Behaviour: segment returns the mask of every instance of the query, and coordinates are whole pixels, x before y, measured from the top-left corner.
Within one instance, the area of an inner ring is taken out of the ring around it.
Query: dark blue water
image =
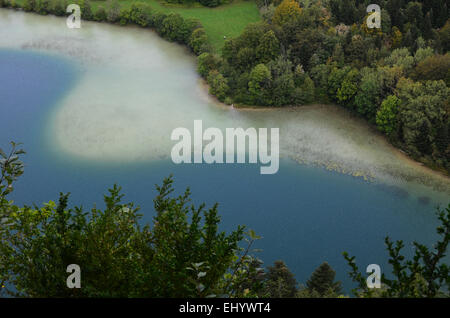
[[[125,200],[132,201],[141,206],[147,222],[153,217],[152,200],[155,195],[154,185],[170,174],[174,174],[177,192],[182,192],[188,185],[191,189],[195,203],[205,202],[210,205],[219,201],[219,210],[222,217],[222,229],[228,231],[241,224],[253,229],[264,238],[254,246],[264,250],[257,255],[269,265],[278,259],[283,259],[295,274],[298,281],[304,283],[314,269],[324,261],[328,261],[337,273],[337,278],[343,281],[347,291],[353,286],[347,277],[348,268],[341,254],[344,250],[357,257],[357,262],[361,269],[372,263],[380,264],[384,272],[389,271],[383,240],[387,234],[394,239],[403,239],[406,243],[405,254],[412,254],[411,241],[416,240],[429,244],[436,238],[434,230],[437,224],[434,214],[433,199],[427,204],[422,203],[415,197],[402,190],[314,167],[300,165],[288,160],[282,161],[279,173],[275,175],[259,175],[259,167],[250,165],[185,165],[177,166],[168,161],[159,163],[111,165],[77,161],[55,153],[45,136],[46,122],[51,111],[70,88],[79,80],[77,68],[65,60],[41,54],[0,50],[0,147],[5,148],[10,140],[23,142],[28,154],[24,157],[26,172],[17,185],[13,197],[18,204],[41,204],[46,201],[58,199],[58,192],[71,192],[72,203],[90,208],[94,203],[101,207],[103,193],[116,182],[122,186],[126,195]]]

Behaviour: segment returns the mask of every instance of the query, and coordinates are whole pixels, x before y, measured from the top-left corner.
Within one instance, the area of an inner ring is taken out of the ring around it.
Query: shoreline
[[[383,142],[397,158],[408,166],[413,168],[421,173],[426,174],[447,182],[449,181],[449,174],[444,170],[431,167],[411,157],[399,148],[393,145],[388,139],[365,120],[359,117],[345,109],[339,106],[331,104],[311,104],[307,105],[289,106],[280,107],[236,105],[232,108],[238,112],[247,112],[288,111],[297,112],[301,110],[303,111],[313,109],[323,111],[332,114],[339,113],[350,120],[353,120],[366,127],[376,138],[383,137],[381,138]],[[214,96],[209,93],[209,86],[203,78],[197,73],[199,81],[198,82],[200,89],[205,90],[201,93],[208,94],[208,99],[214,103],[218,107],[225,109],[230,109],[231,106],[221,102]],[[6,8],[25,13],[29,13],[20,8]],[[145,28],[155,33],[162,39],[168,41],[161,36],[152,28]],[[187,46],[179,43],[175,43],[187,50]],[[111,23],[107,22],[107,24],[121,26],[115,23]],[[189,54],[195,57],[195,54],[194,54],[188,50]],[[99,22],[97,21],[88,21],[91,22]],[[169,41],[167,42],[174,43]]]
[[[274,112],[282,110],[287,111],[300,112],[298,111],[317,110],[324,111],[331,114],[336,114],[336,112],[346,117],[350,120],[356,121],[359,124],[366,126],[376,138],[381,139],[384,143],[398,159],[417,170],[425,174],[428,174],[441,180],[450,181],[450,174],[444,170],[431,167],[420,161],[414,159],[402,150],[391,143],[386,136],[381,133],[372,125],[362,118],[356,115],[344,108],[334,104],[312,103],[314,104],[291,106],[278,107],[262,106],[234,105],[233,109],[239,112]],[[221,102],[213,95],[209,94],[209,86],[204,79],[200,77],[199,80],[199,84],[206,92],[213,103],[218,107],[225,109],[230,109],[231,105],[228,105]]]

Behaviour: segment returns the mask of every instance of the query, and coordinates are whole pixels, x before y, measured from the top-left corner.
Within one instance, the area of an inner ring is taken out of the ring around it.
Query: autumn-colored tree
[[[417,80],[444,80],[449,87],[450,85],[450,54],[448,53],[444,55],[433,55],[428,57],[419,63],[416,67],[413,72],[413,77]]]
[[[396,48],[400,47],[400,46],[402,42],[402,37],[403,37],[401,32],[395,25],[392,29],[392,37],[391,35],[392,41],[392,47]]]
[[[274,24],[278,25],[282,25],[291,20],[297,18],[301,15],[302,11],[302,10],[298,3],[294,0],[283,0],[283,1],[276,9],[272,20]]]

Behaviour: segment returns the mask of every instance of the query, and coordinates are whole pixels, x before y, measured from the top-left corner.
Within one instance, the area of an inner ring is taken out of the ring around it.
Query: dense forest
[[[221,54],[205,53],[199,56],[199,71],[207,80],[211,88],[210,92],[226,103],[269,106],[299,105],[318,102],[338,104],[365,118],[382,132],[396,145],[408,152],[412,156],[432,166],[438,166],[450,171],[449,101],[450,65],[450,21],[446,1],[403,1],[399,0],[377,1],[305,1],[285,0],[280,3],[268,0],[260,3],[263,22],[249,25],[239,38],[227,40]],[[381,6],[381,28],[368,29],[366,7],[373,2]]]

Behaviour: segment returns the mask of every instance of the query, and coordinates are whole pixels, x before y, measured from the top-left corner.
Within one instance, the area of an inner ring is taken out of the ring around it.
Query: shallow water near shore
[[[72,202],[88,207],[95,203],[101,205],[102,195],[114,182],[123,186],[126,199],[142,206],[145,220],[151,221],[154,185],[173,172],[178,193],[190,185],[196,204],[205,201],[210,205],[218,201],[224,230],[231,230],[239,224],[245,224],[264,237],[257,245],[264,250],[259,255],[268,265],[277,259],[284,259],[299,281],[304,282],[321,262],[329,261],[348,290],[351,285],[346,275],[348,270],[341,254],[344,250],[356,256],[361,269],[374,262],[387,269],[383,236],[406,240],[406,254],[413,252],[410,244],[413,239],[430,244],[436,237],[434,206],[449,204],[450,179],[417,164],[402,155],[362,121],[335,106],[315,105],[296,108],[268,110],[239,110],[217,104],[207,93],[195,70],[195,58],[182,47],[165,41],[149,30],[84,22],[81,30],[66,29],[64,19],[27,14],[0,9],[0,147],[5,148],[10,140],[22,142],[28,153],[24,158],[27,170],[15,189],[14,198],[19,204],[41,203],[56,198],[59,192],[72,192]],[[280,127],[281,166],[277,175],[261,176],[257,165],[174,165],[170,160],[170,133],[174,128],[185,127],[192,130],[194,119],[202,119],[205,127],[257,127]]]

